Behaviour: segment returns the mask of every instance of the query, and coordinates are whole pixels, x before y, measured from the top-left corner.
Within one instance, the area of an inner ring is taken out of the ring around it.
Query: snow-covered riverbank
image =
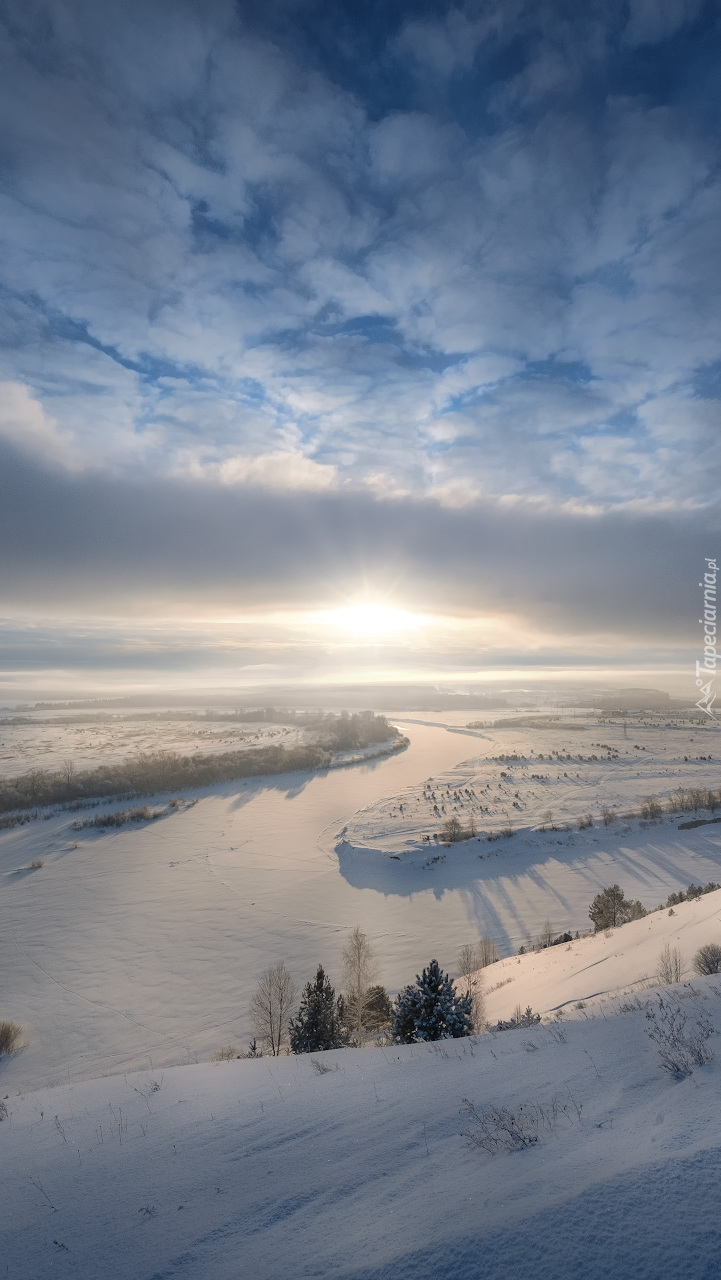
[[[721,826],[679,832],[670,822],[625,830],[621,824],[583,832],[531,833],[495,842],[452,846],[445,861],[410,868],[382,853],[343,851],[338,835],[357,815],[385,798],[386,809],[399,795],[458,769],[469,756],[468,736],[395,718],[411,742],[408,749],[385,758],[319,774],[297,774],[219,785],[198,793],[198,803],[157,822],[105,831],[74,831],[77,814],[61,814],[0,834],[0,1014],[26,1027],[28,1048],[2,1068],[9,1087],[38,1087],[64,1080],[205,1058],[224,1043],[245,1044],[249,1036],[248,1003],[259,970],[283,957],[300,982],[307,980],[320,960],[336,979],[346,932],[358,923],[369,934],[379,960],[379,980],[394,991],[434,956],[453,971],[459,945],[485,933],[496,938],[503,954],[513,953],[550,918],[557,929],[586,929],[588,904],[600,886],[615,881],[650,907],[690,881],[721,880]],[[485,744],[497,756],[504,746],[497,738]]]

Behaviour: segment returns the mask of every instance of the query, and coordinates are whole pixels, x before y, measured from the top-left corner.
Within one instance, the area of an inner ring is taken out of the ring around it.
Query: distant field
[[[587,815],[600,824],[603,809],[612,809],[620,819],[627,811],[639,812],[646,797],[657,797],[662,803],[680,789],[721,789],[721,742],[718,729],[679,717],[670,723],[637,716],[624,723],[603,722],[592,716],[530,722],[527,716],[482,728],[475,725],[473,735],[483,750],[446,773],[438,772],[391,797],[383,797],[350,818],[343,835],[349,846],[409,855],[436,837],[442,842],[444,826],[455,817],[465,830],[473,824],[480,838],[501,831],[578,823]]]
[[[302,729],[294,726],[258,723],[206,722],[195,715],[179,721],[177,714],[140,719],[86,713],[73,715],[38,716],[6,717],[0,721],[0,775],[19,776],[31,768],[53,771],[62,767],[64,761],[71,760],[77,770],[96,768],[102,764],[116,764],[134,754],[163,750],[186,754],[194,752],[214,753],[259,747],[273,743],[288,746],[301,740]]]

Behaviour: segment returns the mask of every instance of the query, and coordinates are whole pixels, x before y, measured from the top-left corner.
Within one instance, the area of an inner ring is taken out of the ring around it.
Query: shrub
[[[654,819],[660,817],[662,813],[662,807],[659,801],[654,797],[646,797],[641,804],[640,815],[643,819]]]
[[[323,1075],[338,1070],[338,1064],[333,1067],[317,1059],[311,1059],[311,1063],[314,1071],[317,1075]]]
[[[524,1012],[519,1004],[516,1009],[512,1018],[506,1021],[498,1020],[496,1031],[503,1031],[511,1029],[519,1029],[528,1028],[538,1024],[541,1020],[541,1015],[534,1013],[529,1005]]]
[[[18,1049],[22,1030],[20,1025],[12,1021],[6,1020],[0,1021],[0,1056],[12,1054]]]
[[[689,1024],[685,1014],[678,1005],[659,996],[658,1006],[647,1010],[646,1016],[652,1024],[646,1033],[658,1048],[660,1067],[678,1081],[690,1076],[696,1066],[701,1066],[713,1060],[714,1054],[706,1042],[715,1029],[703,1016],[698,1017],[695,1023]]]
[[[486,1151],[491,1154],[521,1150],[537,1144],[543,1130],[551,1132],[562,1119],[572,1124],[574,1118],[580,1122],[582,1106],[578,1104],[570,1097],[568,1101],[555,1098],[548,1104],[522,1104],[514,1111],[506,1107],[489,1107],[478,1110],[470,1100],[463,1099],[462,1112],[468,1116],[476,1127],[460,1132],[468,1144]]]
[[[550,947],[568,943],[574,940],[573,934],[569,931],[554,936],[543,930],[536,943],[536,950],[542,950]]]
[[[701,976],[706,976],[721,973],[721,946],[713,943],[703,945],[693,958],[693,967],[696,973]]]
[[[114,811],[94,817],[74,824],[74,829],[119,827],[128,823],[143,822],[154,820],[162,816],[169,811],[170,805],[167,810],[161,808],[153,810],[147,803],[139,808],[119,811]],[[173,811],[177,811],[177,806],[173,806]]]
[[[607,807],[603,807],[601,811],[601,815],[604,826],[608,826],[617,820],[617,813],[614,809]]]
[[[232,1045],[228,1045],[220,1048],[212,1055],[211,1061],[216,1062],[223,1062],[237,1059],[241,1056],[236,1046]]]

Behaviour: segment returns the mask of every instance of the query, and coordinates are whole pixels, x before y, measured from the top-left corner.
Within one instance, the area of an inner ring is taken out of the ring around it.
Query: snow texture
[[[560,1040],[552,1027],[382,1050],[340,1050],[316,1056],[328,1070],[320,1074],[309,1056],[198,1065],[84,1082],[8,1098],[9,1116],[1,1125],[2,1256],[9,1280],[113,1276],[115,1280],[294,1276],[376,1280],[385,1277],[515,1280],[520,1275],[709,1280],[721,1269],[719,1061],[713,1062],[676,1084],[660,1070],[642,1009],[569,1025]],[[458,1114],[465,1096],[480,1106],[567,1102],[570,1115],[527,1150],[493,1156],[471,1147],[459,1136],[466,1118]],[[721,988],[705,978],[695,989],[676,992],[689,1018],[701,1013],[721,1025]]]

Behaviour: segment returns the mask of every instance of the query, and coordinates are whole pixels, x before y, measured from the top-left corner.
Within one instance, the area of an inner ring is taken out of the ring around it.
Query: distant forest
[[[216,783],[263,775],[275,775],[298,770],[313,770],[330,766],[336,753],[363,748],[401,737],[383,716],[362,712],[357,714],[327,715],[304,721],[309,741],[290,746],[271,745],[222,753],[185,755],[165,750],[138,754],[116,764],[106,765],[80,773],[68,759],[58,771],[31,769],[16,778],[0,778],[0,813],[57,804],[73,808],[90,799],[144,795],[165,791],[207,786]]]

